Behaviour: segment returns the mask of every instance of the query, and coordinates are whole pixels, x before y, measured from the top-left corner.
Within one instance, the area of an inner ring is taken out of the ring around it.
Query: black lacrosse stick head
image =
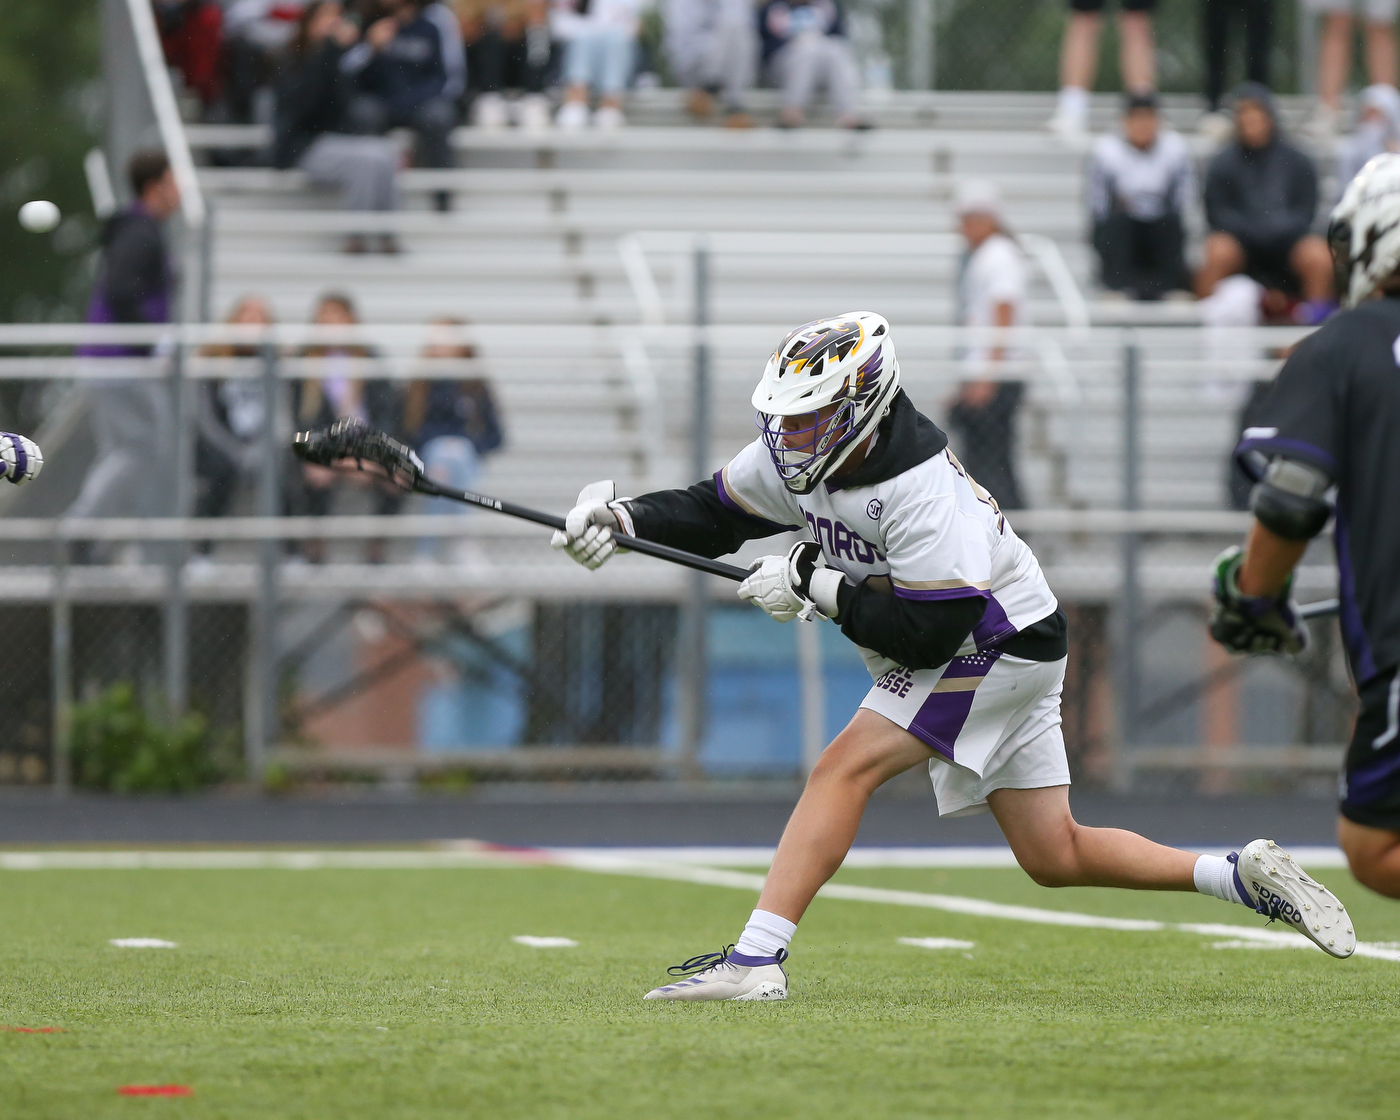
[[[352,469],[380,475],[397,485],[411,490],[424,471],[424,465],[418,455],[409,447],[353,418],[337,420],[328,428],[297,433],[292,444],[293,452],[304,461],[333,469]]]

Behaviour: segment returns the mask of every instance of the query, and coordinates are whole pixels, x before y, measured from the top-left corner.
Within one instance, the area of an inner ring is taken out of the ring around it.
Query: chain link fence
[[[0,751],[0,783],[86,782],[88,776],[62,749],[98,725],[128,739],[133,788],[165,788],[144,751],[167,751],[182,767],[189,735],[197,735],[206,778],[282,783],[331,780],[463,782],[498,777],[792,777],[848,719],[870,684],[855,650],[831,624],[777,626],[712,580],[699,676],[687,672],[680,617],[693,585],[681,568],[627,555],[590,574],[548,549],[548,531],[481,511],[444,518],[413,496],[392,516],[379,514],[373,487],[340,486],[317,518],[252,515],[293,466],[278,452],[241,481],[226,518],[57,521],[86,474],[83,376],[50,378],[50,472],[10,501],[0,564],[0,715],[10,735]],[[1020,386],[998,432],[952,422],[969,348],[987,340],[963,329],[909,326],[899,336],[905,387],[920,408],[949,429],[965,462],[1002,456],[1021,501],[988,482],[1036,553],[1071,619],[1072,645],[1064,698],[1065,737],[1079,778],[1122,788],[1240,788],[1327,783],[1328,751],[1344,740],[1354,705],[1334,621],[1316,624],[1314,649],[1298,660],[1230,660],[1204,636],[1209,559],[1245,525],[1231,506],[1226,466],[1250,383],[1270,377],[1295,330],[1214,336],[1188,329],[1029,329],[1008,337],[998,384]],[[691,328],[655,327],[608,335],[580,326],[522,338],[508,329],[474,328],[477,357],[436,369],[436,376],[487,375],[500,391],[507,444],[474,485],[522,504],[563,511],[582,481],[613,476],[625,494],[689,482]],[[713,467],[752,438],[746,404],[754,361],[778,331],[754,324],[708,330]],[[258,360],[146,359],[173,392],[207,377],[267,378],[285,397],[310,368],[290,358],[307,340],[287,337]],[[368,326],[390,384],[421,377],[419,329]],[[1322,540],[1299,571],[1304,600],[1332,595],[1336,577]],[[748,545],[738,562],[787,546],[779,539]],[[556,383],[573,394],[564,417],[550,412]],[[104,544],[81,564],[72,544],[88,537]],[[274,447],[284,448],[291,418],[283,403]],[[682,717],[689,702],[704,712],[697,732]],[[637,373],[646,366],[675,372],[659,384]],[[36,357],[4,359],[12,377]],[[196,555],[179,542],[212,541]],[[314,560],[301,545],[324,542]]]

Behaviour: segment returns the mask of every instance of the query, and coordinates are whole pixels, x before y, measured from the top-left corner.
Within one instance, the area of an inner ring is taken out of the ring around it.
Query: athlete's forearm
[[[712,558],[733,553],[747,540],[775,535],[790,528],[733,509],[719,497],[718,488],[713,479],[707,479],[688,488],[653,492],[627,501],[626,506],[632,517],[638,537]]]
[[[1246,537],[1245,556],[1237,577],[1237,585],[1240,593],[1250,596],[1276,596],[1284,587],[1289,575],[1302,557],[1309,542],[1305,540],[1289,540],[1279,536],[1254,520]]]
[[[857,644],[894,660],[908,669],[929,669],[945,664],[954,657],[986,611],[987,600],[980,595],[948,600],[912,600],[876,590],[869,580],[858,586],[843,584],[839,594],[840,610],[836,620],[847,637]]]

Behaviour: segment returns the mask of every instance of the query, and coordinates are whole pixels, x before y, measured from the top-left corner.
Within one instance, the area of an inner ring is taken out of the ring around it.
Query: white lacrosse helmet
[[[784,485],[793,493],[808,494],[847,458],[889,411],[899,387],[899,368],[886,319],[876,313],[857,311],[808,323],[790,332],[769,360],[752,398],[762,436]],[[808,417],[801,427],[784,427],[784,417]],[[838,405],[831,417],[819,419],[818,410]]]
[[[1345,306],[1354,306],[1372,294],[1380,283],[1400,270],[1400,154],[1382,153],[1368,161],[1347,187],[1340,201],[1331,213],[1328,240],[1333,255],[1338,295]]]

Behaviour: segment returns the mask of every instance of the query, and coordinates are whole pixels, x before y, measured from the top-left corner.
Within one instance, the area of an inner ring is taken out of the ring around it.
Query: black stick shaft
[[[749,570],[651,541],[644,540],[614,532],[614,539],[620,547],[741,583],[749,574]],[[556,529],[565,529],[564,518],[484,495],[448,488],[420,476],[414,483],[414,490],[428,495],[442,497],[487,509]]]

